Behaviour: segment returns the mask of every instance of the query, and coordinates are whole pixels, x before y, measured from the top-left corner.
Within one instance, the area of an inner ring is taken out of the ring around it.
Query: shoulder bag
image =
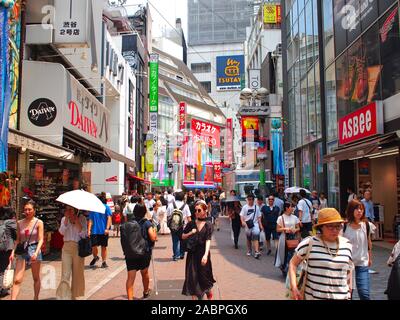
[[[36,219],[35,223],[30,233],[28,240],[23,242],[18,243],[15,250],[15,254],[20,255],[27,255],[28,253],[28,248],[32,233],[36,226],[39,219]]]
[[[290,250],[290,251],[295,249],[299,245],[300,241],[299,239],[288,240],[286,239],[285,242],[287,249]],[[282,219],[283,227],[285,228],[284,216],[282,214]],[[286,236],[284,237],[286,238]]]
[[[12,268],[12,263],[10,262],[7,268],[4,272],[3,277],[3,281],[2,285],[3,289],[9,289],[13,286],[14,278],[14,271]]]
[[[250,229],[251,229],[255,226],[254,221],[257,214],[257,206],[255,206],[255,211],[252,219],[247,221],[246,222],[247,227]]]
[[[305,291],[307,279],[308,271],[308,262],[309,256],[311,252],[313,244],[313,239],[314,238],[310,237],[309,245],[308,246],[307,253],[302,263],[300,275],[297,281],[297,287],[300,293],[303,300],[304,300],[305,296]]]

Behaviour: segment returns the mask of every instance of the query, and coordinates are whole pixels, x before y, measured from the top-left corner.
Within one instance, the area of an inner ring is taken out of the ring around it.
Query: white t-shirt
[[[242,218],[243,216],[245,221],[252,220],[253,220],[255,226],[259,226],[258,222],[258,218],[262,217],[261,216],[261,213],[259,208],[257,205],[253,205],[251,208],[248,204],[244,205],[240,213],[240,215]]]
[[[151,211],[152,212],[154,208],[153,207],[155,203],[156,203],[154,199],[150,199],[152,200],[145,199],[144,202],[145,206],[147,207],[148,211]]]
[[[368,250],[367,229],[365,223],[361,223],[361,229],[354,229],[349,225],[347,225],[343,236],[349,240],[353,247],[352,252],[352,259],[355,266],[360,266],[367,267],[369,260]],[[370,227],[370,236],[371,238],[372,231]]]
[[[277,222],[278,225],[283,228],[289,228],[293,230],[297,229],[296,228],[296,225],[300,223],[300,221],[297,216],[296,216],[292,214],[289,216],[286,214],[282,214],[282,215],[278,217]],[[282,219],[283,221],[284,219],[284,225],[283,223]]]
[[[165,198],[167,200],[168,204],[169,205],[173,203],[174,200],[175,202],[175,198],[172,194],[168,194]]]
[[[311,221],[311,215],[310,208],[312,208],[312,204],[309,200],[305,199],[301,199],[298,203],[297,207],[299,208],[297,209],[302,211],[302,223],[310,223]]]
[[[185,226],[187,223],[187,218],[191,217],[191,212],[188,205],[186,204],[183,208],[182,210],[184,222]],[[168,217],[171,216],[173,211],[174,211],[174,206],[172,202],[168,207],[167,210],[167,215]],[[181,209],[184,203],[183,201],[175,201],[175,202],[177,209]]]
[[[128,203],[123,211],[123,215],[126,216],[129,214],[133,214],[133,211],[136,205],[136,203]]]

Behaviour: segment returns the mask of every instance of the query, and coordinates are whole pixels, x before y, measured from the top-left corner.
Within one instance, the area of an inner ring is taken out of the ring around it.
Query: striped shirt
[[[333,257],[328,251],[319,237],[312,237],[313,240],[312,247],[308,261],[308,273],[306,282],[305,295],[305,300],[335,299],[342,300],[350,298],[349,287],[347,282],[348,272],[354,268],[352,260],[352,246],[348,239],[339,236],[339,252],[337,256]],[[311,237],[308,237],[299,244],[295,251],[297,255],[304,259],[307,254],[309,242]],[[333,256],[337,251],[337,243],[325,242]]]

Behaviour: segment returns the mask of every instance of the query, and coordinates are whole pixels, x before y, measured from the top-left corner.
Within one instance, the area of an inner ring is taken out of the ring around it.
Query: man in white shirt
[[[175,195],[175,200],[168,206],[167,211],[167,219],[170,217],[175,209],[176,208],[182,211],[183,219],[183,227],[177,232],[173,232],[171,229],[171,234],[173,246],[173,261],[177,261],[179,259],[184,259],[184,249],[183,244],[181,240],[181,237],[183,230],[187,223],[191,221],[191,212],[188,205],[184,201],[184,196],[185,196],[184,192],[177,192]]]
[[[175,197],[173,196],[172,191],[171,189],[168,189],[167,194],[165,198],[167,200],[168,204],[168,206],[173,203],[174,200],[175,202]]]
[[[247,203],[242,209],[240,214],[241,218],[242,226],[246,228],[247,246],[248,249],[247,256],[251,256],[252,250],[252,246],[254,250],[254,256],[257,260],[260,257],[259,246],[260,231],[261,217],[261,213],[258,207],[254,202],[254,195],[251,194],[247,196]]]
[[[311,235],[312,229],[312,217],[313,207],[311,201],[307,199],[307,195],[305,190],[301,189],[299,193],[300,193],[301,200],[299,201],[297,206],[299,214],[300,225],[301,231],[301,238],[305,238]]]
[[[138,198],[133,196],[132,195],[130,202],[125,207],[123,211],[124,220],[126,223],[129,219],[128,220],[128,215],[133,215],[133,212],[136,205],[138,201]]]
[[[148,192],[147,195],[147,199],[144,200],[144,203],[151,215],[153,214],[154,207],[155,201],[153,198],[153,196],[152,192]]]

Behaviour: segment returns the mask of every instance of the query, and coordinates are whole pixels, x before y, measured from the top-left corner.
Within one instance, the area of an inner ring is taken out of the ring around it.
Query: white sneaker
[[[251,252],[249,250],[246,255],[249,256],[251,256]]]

